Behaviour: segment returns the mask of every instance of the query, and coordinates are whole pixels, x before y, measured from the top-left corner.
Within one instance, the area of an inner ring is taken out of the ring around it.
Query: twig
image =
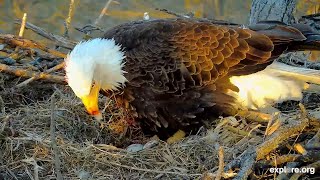
[[[51,73],[58,70],[63,68],[65,66],[65,62],[64,61],[59,64],[45,71],[47,73]]]
[[[272,119],[272,115],[259,112],[251,111],[242,110],[240,111],[239,111],[237,115],[243,117],[247,118],[245,119],[252,122],[267,123]]]
[[[298,143],[294,145],[294,149],[299,153],[305,155],[307,154],[307,152],[305,148],[299,143]]]
[[[204,174],[204,175],[202,179],[205,180],[210,180],[214,178],[215,177],[217,177],[217,174],[213,173],[208,173]],[[229,179],[232,178],[238,174],[233,172],[229,172],[227,173],[222,173],[222,177],[225,179]]]
[[[111,0],[107,0],[105,5],[101,12],[93,24],[88,24],[81,28],[78,27],[74,28],[80,32],[84,33],[85,35],[83,39],[87,39],[92,38],[89,36],[92,31],[96,31],[97,30],[101,32],[104,32],[105,30],[97,26],[102,18],[106,13],[111,3],[118,3],[117,1]]]
[[[55,130],[56,126],[55,119],[55,93],[53,93],[53,95],[51,97],[51,115],[50,132],[51,146],[53,151],[54,157],[55,171],[57,178],[57,180],[62,180],[63,178],[61,172],[61,162],[59,158],[59,153],[58,148],[56,143]]]
[[[251,136],[252,137],[251,135],[253,131],[258,129],[259,128],[263,126],[260,124],[258,124],[252,128],[248,133],[248,137],[250,137]],[[255,137],[257,137],[256,135]]]
[[[310,124],[308,124],[308,120],[309,119],[305,118],[300,121],[296,121],[292,120],[291,119],[290,124],[282,126],[282,127],[270,136],[268,137],[271,137],[267,140],[256,149],[257,156],[257,160],[263,159],[265,156],[275,149],[282,143],[293,135],[300,133],[304,128]]]
[[[279,113],[277,112],[275,113],[274,113],[272,117],[268,123],[267,127],[264,134],[264,139],[267,136],[271,135],[273,133],[280,127],[281,123],[279,119]]]
[[[164,12],[171,15],[182,18],[188,18],[188,16],[182,15],[179,14],[169,10],[165,9],[155,8],[155,10],[159,11]]]
[[[114,1],[112,0],[108,0],[105,5],[97,19],[95,20],[94,25],[97,26],[102,17],[106,14],[107,10],[112,2]]]
[[[308,113],[305,107],[302,103],[299,103],[299,107],[301,111],[300,115],[301,113],[301,119],[303,119],[307,118]]]
[[[39,167],[35,161],[34,170],[34,180],[39,180]]]
[[[288,162],[292,162],[296,161],[297,158],[301,156],[302,155],[292,154],[287,154],[282,156],[276,157],[273,161],[269,161],[271,162],[267,164],[269,164],[275,167],[276,167],[283,164]]]
[[[306,148],[309,149],[314,149],[320,147],[320,127],[317,132],[314,136],[314,137],[309,140],[306,144]]]
[[[30,71],[23,69],[11,67],[3,64],[0,64],[0,72],[2,72],[14,75],[21,77],[29,78],[32,77],[38,77],[38,79],[41,79],[56,83],[62,84],[66,84],[64,76],[52,75],[45,73],[39,73],[31,71]]]
[[[219,167],[217,171],[217,175],[215,179],[216,180],[220,180],[224,172],[224,150],[222,146],[220,146],[219,149],[218,153],[219,157]]]
[[[320,159],[320,154],[315,151],[308,151],[306,155],[294,154],[288,154],[277,157],[271,160],[264,160],[258,161],[260,162],[256,164],[257,167],[262,166],[272,166],[276,167],[288,162],[303,162],[305,163],[319,161]]]
[[[25,12],[22,19],[22,21],[19,32],[18,36],[21,38],[22,38],[24,33],[26,21],[27,15]],[[19,59],[17,58],[12,58],[12,56],[18,56],[19,48],[21,47],[17,46],[16,46],[14,51],[10,56],[12,59],[17,60]]]
[[[58,46],[63,47],[68,49],[72,49],[76,44],[77,42],[66,38],[61,36],[50,33],[43,29],[31,23],[26,22],[26,28],[29,29],[43,37],[44,37],[52,41]],[[20,21],[19,19],[15,20],[16,25],[17,24],[21,24],[21,20]]]
[[[74,0],[70,0],[70,2],[68,16],[65,20],[65,30],[64,37],[69,37],[69,35],[68,35],[71,22],[72,16],[73,16],[74,6]]]
[[[85,34],[87,35],[85,37],[89,35],[92,31],[96,31],[105,32],[105,30],[99,27],[89,24],[88,24],[84,26],[80,28],[81,27],[75,27],[76,30]]]
[[[117,157],[124,157],[124,155],[112,153],[107,151],[103,149],[101,149],[98,147],[94,145],[90,145],[90,147],[92,147],[97,150],[106,154],[109,155]]]
[[[225,128],[230,131],[234,133],[236,133],[240,135],[245,136],[251,137],[254,135],[249,134],[249,132],[242,130],[238,128],[235,128],[229,125],[226,125]]]
[[[63,68],[65,64],[64,62],[63,62],[58,65],[48,70],[44,73],[36,73],[21,69],[17,69],[9,67],[10,66],[2,65],[0,67],[0,71],[2,71],[19,76],[23,77],[27,77],[31,78],[19,84],[17,87],[21,87],[33,81],[33,80],[42,79],[46,79],[55,82],[59,83],[63,83],[64,81],[64,77],[51,75],[47,74],[57,70]],[[25,39],[8,34],[0,34],[0,42],[4,42],[5,43],[27,48],[37,48],[41,50],[49,53],[58,57],[64,58],[67,56],[66,55],[58,51],[50,49],[47,47],[43,45],[31,40]]]
[[[36,54],[37,52],[36,57],[38,58],[50,60],[58,58],[57,57],[49,53],[44,52],[40,53],[38,52],[40,51],[35,50]]]
[[[10,174],[13,179],[18,180],[18,179],[15,174],[16,173],[14,173],[7,167],[6,166],[6,171]]]
[[[315,13],[315,14],[300,16],[303,18],[308,18],[319,17],[320,15],[320,13]]]
[[[20,37],[17,37],[13,35],[9,34],[0,34],[0,43],[8,44],[18,46],[25,48],[37,48],[45,52],[47,52],[54,55],[58,57],[65,58],[66,56],[66,54],[60,52],[52,49],[50,49],[44,45],[41,44],[32,40],[25,39]]]
[[[19,33],[19,37],[22,37],[23,36],[26,24],[27,13],[24,13],[22,20],[22,21]]]
[[[176,172],[169,171],[165,171],[149,169],[136,168],[136,167],[124,165],[117,163],[109,161],[107,162],[102,162],[95,160],[94,161],[94,162],[105,165],[110,166],[116,166],[132,170],[139,171],[147,172],[152,173],[165,174],[169,174],[183,176],[201,177],[203,175],[201,174],[188,174]]]
[[[20,88],[27,85],[28,84],[32,82],[36,79],[36,77],[32,77],[22,82],[15,86],[18,88]]]
[[[32,165],[33,165],[34,169],[34,180],[39,180],[39,169],[43,169],[42,167],[38,165],[36,159],[33,157],[25,159],[24,159],[21,161],[29,164]],[[30,175],[32,178],[31,174],[30,172]]]
[[[252,173],[254,164],[255,162],[256,157],[256,153],[251,150],[249,150],[241,157],[240,164],[240,170],[237,175],[233,180],[248,179],[248,176]]]
[[[37,177],[33,178],[33,175],[32,177],[31,173],[28,168],[29,167],[25,166],[25,171],[27,175],[28,175],[30,179],[35,180],[40,180],[35,178]]]
[[[41,79],[41,74],[39,74],[37,75],[32,77],[22,82],[15,86],[18,88],[20,88],[27,85],[28,84],[36,80]],[[48,74],[58,70],[64,67],[65,66],[65,62],[63,62],[45,71],[44,73]]]

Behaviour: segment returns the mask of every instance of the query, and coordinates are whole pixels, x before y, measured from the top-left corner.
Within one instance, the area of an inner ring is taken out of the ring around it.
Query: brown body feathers
[[[124,74],[128,80],[123,94],[118,96],[129,102],[133,111],[137,114],[142,123],[153,130],[166,129],[184,129],[199,123],[198,118],[207,115],[231,114],[239,108],[232,97],[226,94],[227,90],[239,91],[236,87],[229,82],[229,76],[250,74],[263,70],[276,58],[283,53],[292,50],[304,50],[299,46],[307,41],[307,37],[299,29],[276,22],[263,22],[248,28],[235,25],[216,24],[206,20],[184,19],[161,19],[163,20],[138,21],[120,25],[107,31],[103,38],[114,38],[115,42],[122,45],[126,57],[124,70],[128,73]]]

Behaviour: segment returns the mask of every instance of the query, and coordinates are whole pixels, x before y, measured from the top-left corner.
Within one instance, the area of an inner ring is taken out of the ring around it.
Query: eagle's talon
[[[166,142],[169,144],[172,144],[177,142],[181,140],[185,137],[186,133],[182,130],[178,130],[174,135],[168,138]]]

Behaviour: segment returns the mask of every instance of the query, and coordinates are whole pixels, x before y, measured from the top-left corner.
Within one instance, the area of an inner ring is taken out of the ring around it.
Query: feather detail
[[[230,91],[229,90],[229,94],[237,98],[238,102],[247,108],[252,109],[262,109],[268,106],[288,100],[293,100],[300,101],[303,96],[303,91],[319,91],[319,86],[315,86],[320,84],[320,70],[317,70],[300,67],[295,67],[279,62],[275,61],[265,69],[259,72],[253,74],[241,76],[235,76],[230,78],[230,81],[240,89],[238,93]],[[310,85],[306,83],[312,83],[317,85]]]
[[[320,84],[320,70],[316,70],[302,67],[298,67],[292,66],[279,62],[275,61],[269,66],[265,69],[273,73],[278,74],[278,76],[280,76],[289,77],[289,78],[298,80],[315,84]]]

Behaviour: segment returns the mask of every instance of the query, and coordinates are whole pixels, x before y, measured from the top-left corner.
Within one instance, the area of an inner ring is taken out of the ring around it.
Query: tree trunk
[[[297,0],[253,0],[252,3],[250,14],[250,21],[249,19],[250,24],[252,24],[265,20],[272,20],[279,21],[290,24],[294,22],[293,12],[294,12],[296,5]]]

